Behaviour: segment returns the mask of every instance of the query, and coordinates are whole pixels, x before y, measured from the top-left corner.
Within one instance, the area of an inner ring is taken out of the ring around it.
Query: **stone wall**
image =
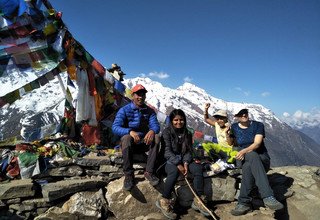
[[[122,190],[123,177],[122,170],[122,157],[114,156],[88,156],[60,161],[56,161],[53,167],[31,179],[24,179],[0,182],[0,213],[1,219],[122,219],[163,219],[161,212],[156,208],[155,203],[163,188],[163,180],[157,187],[152,187],[143,177],[144,163],[135,163],[136,175],[136,186],[129,192]],[[278,167],[271,170],[268,176],[276,197],[285,204],[286,209],[278,212],[274,212],[265,208],[257,192],[253,202],[255,210],[245,216],[241,216],[237,219],[290,219],[311,219],[318,219],[320,215],[320,189],[319,167],[301,166],[303,167]],[[234,207],[238,192],[241,175],[235,174],[233,169],[205,179],[205,192],[210,201],[208,205],[220,219],[231,219],[230,210]],[[176,186],[175,192],[177,196],[175,208],[181,219],[205,219],[201,214],[189,208],[194,197],[183,179]]]

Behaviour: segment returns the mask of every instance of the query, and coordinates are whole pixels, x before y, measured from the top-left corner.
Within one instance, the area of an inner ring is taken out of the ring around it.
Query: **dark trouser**
[[[163,197],[169,199],[171,198],[171,194],[174,188],[174,186],[180,174],[180,172],[177,167],[176,165],[171,164],[167,163],[165,167],[166,172],[167,174],[167,178],[165,182],[164,188]],[[200,164],[192,163],[190,164],[189,164],[188,168],[190,172],[193,176],[194,177],[193,181],[193,185],[194,189],[198,196],[199,196],[203,195],[204,191],[204,185],[203,178],[202,165]]]
[[[251,192],[255,184],[258,188],[260,194],[262,198],[274,195],[269,183],[266,172],[270,169],[270,158],[267,153],[261,154],[257,153],[253,151],[245,154],[245,158],[242,162],[242,179],[241,183],[240,194],[238,198],[238,202],[242,204],[250,204],[251,202],[250,192]]]
[[[154,172],[154,168],[158,150],[160,141],[160,135],[156,134],[153,142],[149,145],[145,145],[144,143],[140,144],[136,144],[134,143],[134,139],[129,135],[124,135],[121,139],[121,144],[123,160],[123,170],[125,174],[126,175],[130,175],[134,173],[133,164],[133,154],[137,154],[144,153],[148,151],[148,158],[147,160],[146,171],[152,173]]]

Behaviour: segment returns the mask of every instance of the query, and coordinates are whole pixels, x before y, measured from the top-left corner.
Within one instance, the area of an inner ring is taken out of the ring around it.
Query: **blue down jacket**
[[[153,130],[157,135],[160,131],[160,127],[155,111],[151,108],[146,105],[141,108],[138,107],[132,102],[119,109],[113,123],[112,128],[113,133],[121,137],[125,135],[130,133],[130,131],[134,131],[139,132],[142,139],[149,130]]]

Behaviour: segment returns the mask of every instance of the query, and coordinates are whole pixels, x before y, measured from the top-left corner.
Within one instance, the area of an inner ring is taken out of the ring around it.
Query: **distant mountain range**
[[[310,124],[308,123],[300,124],[296,124],[292,122],[287,122],[292,128],[303,133],[311,138],[319,144],[320,144],[320,124],[314,123]]]
[[[285,113],[283,114],[281,119],[288,124],[293,128],[296,130],[300,131],[305,134],[312,138],[314,140],[319,144],[320,144],[320,109],[315,107],[310,110],[310,111],[306,112],[300,111],[302,110],[297,110],[296,112],[291,115],[289,113]]]
[[[176,89],[165,87],[160,83],[147,78],[125,79],[124,84],[130,88],[137,83],[143,84],[148,89],[147,98],[147,102],[152,105],[160,111],[167,114],[174,108],[180,108],[184,110],[188,117],[188,125],[211,136],[215,130],[203,122],[203,112],[204,104],[208,102],[212,104],[208,112],[212,115],[217,109],[226,109],[230,117],[228,119],[233,120],[232,115],[242,108],[248,108],[252,119],[261,121],[265,124],[266,132],[266,142],[272,161],[272,166],[299,165],[311,165],[320,166],[320,145],[315,141],[300,131],[295,130],[275,116],[272,111],[258,104],[252,104],[229,102],[214,97],[210,95],[204,90],[189,83],[185,83]],[[18,135],[23,135],[40,127],[54,131],[54,127],[49,124],[57,125],[63,115],[64,103],[64,97],[58,79],[54,79],[47,84],[25,95],[11,105],[0,108],[0,138],[4,139]],[[25,76],[22,75],[11,80],[4,76],[0,78],[0,84],[4,85],[1,90],[1,96],[11,91],[18,84],[23,85],[26,81]],[[62,74],[64,82],[66,83],[66,74]]]

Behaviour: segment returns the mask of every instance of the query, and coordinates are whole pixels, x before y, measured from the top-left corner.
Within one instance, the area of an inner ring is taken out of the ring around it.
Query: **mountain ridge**
[[[203,122],[203,112],[204,104],[208,102],[212,104],[208,114],[212,115],[217,109],[224,109],[228,111],[230,121],[233,122],[233,115],[243,108],[248,108],[250,117],[255,120],[264,122],[266,130],[266,143],[269,148],[269,152],[272,158],[271,162],[273,166],[299,165],[320,165],[320,146],[315,141],[292,128],[273,114],[272,111],[259,104],[227,102],[223,100],[210,95],[203,89],[196,86],[190,83],[185,83],[176,89],[172,89],[148,78],[137,77],[132,79],[125,79],[124,84],[129,88],[138,83],[143,84],[148,89],[147,98],[147,102],[163,113],[168,114],[174,108],[180,108],[184,110],[188,116],[189,122],[189,126],[206,134],[213,135],[214,129]],[[0,109],[0,138],[6,138],[14,136],[23,136],[25,132],[27,133],[36,129],[53,124],[58,125],[59,119],[63,116],[64,102],[64,96],[57,78],[47,84],[27,94],[9,106],[5,106]],[[16,82],[23,84],[25,75],[21,75],[19,81],[16,77]],[[60,74],[65,84],[67,80],[67,74]],[[2,76],[0,80],[5,79]]]
[[[266,136],[266,143],[269,150],[269,153],[272,158],[271,163],[274,166],[301,165],[319,165],[320,153],[320,145],[306,135],[302,135],[302,133],[295,130],[286,123],[281,120],[269,109],[260,104],[228,102],[210,95],[200,88],[190,83],[185,83],[176,89],[171,89],[164,86],[160,83],[152,81],[150,78],[138,77],[131,79],[125,79],[124,84],[129,88],[139,83],[144,85],[148,91],[146,101],[160,111],[168,115],[173,108],[181,108],[187,114],[188,120],[188,124],[196,130],[202,131],[206,134],[212,135],[214,131],[212,127],[208,126],[203,120],[203,114],[204,104],[208,102],[212,104],[209,110],[209,116],[219,109],[227,110],[230,122],[234,122],[233,115],[241,109],[245,108],[249,108],[249,114],[251,119],[263,122],[265,124]]]

